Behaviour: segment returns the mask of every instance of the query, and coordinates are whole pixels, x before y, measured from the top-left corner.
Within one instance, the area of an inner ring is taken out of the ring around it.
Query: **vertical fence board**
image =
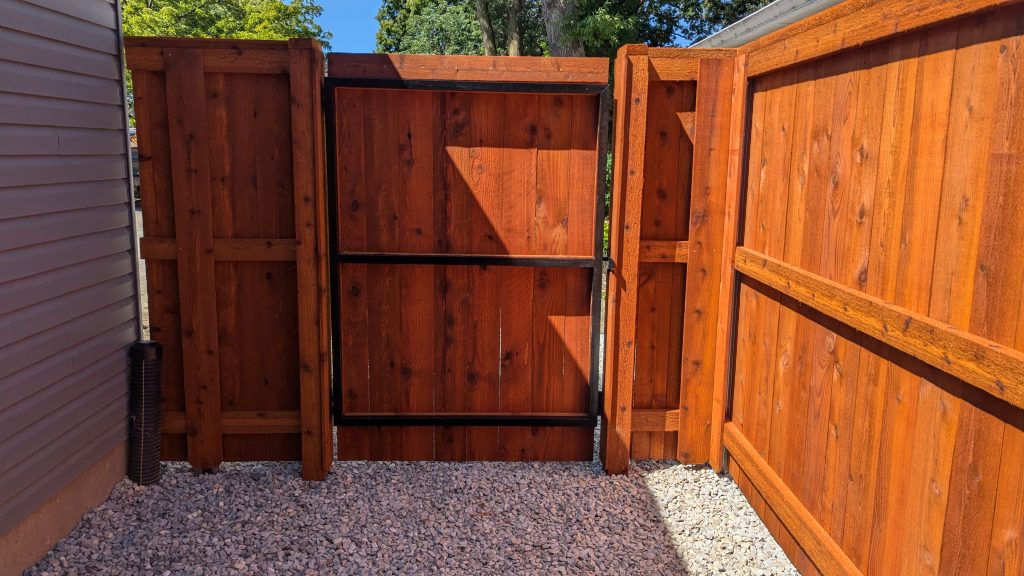
[[[631,425],[634,383],[636,323],[639,274],[639,245],[647,110],[648,64],[646,56],[630,54],[630,47],[625,47],[619,50],[618,59],[622,64],[617,78],[629,78],[626,90],[619,92],[616,110],[615,168],[612,218],[611,222],[612,238],[611,253],[617,267],[608,282],[608,305],[611,312],[606,339],[610,347],[606,367],[606,379],[602,461],[606,470],[611,473],[623,473],[628,469],[632,430]]]
[[[210,197],[210,160],[207,139],[205,78],[202,51],[193,48],[175,48],[166,52],[167,100],[172,182],[175,214],[178,261],[178,279],[181,308],[182,351],[186,414],[190,425],[187,430],[189,462],[195,467],[214,468],[223,460],[220,414],[220,378],[218,364],[217,304],[214,298],[216,283],[214,270],[212,208]]]
[[[298,277],[299,374],[303,468],[303,477],[308,480],[322,480],[329,470],[333,459],[329,388],[321,366],[326,360],[321,349],[322,329],[327,320],[324,305],[326,297],[320,275],[321,238],[323,222],[318,218],[325,189],[319,185],[319,173],[326,169],[317,150],[321,148],[320,127],[323,120],[319,100],[323,61],[319,46],[309,41],[289,41],[291,110],[292,162],[295,210],[296,257]]]
[[[729,161],[729,147],[734,65],[733,59],[701,59],[698,63],[695,140],[689,236],[690,254],[687,265],[686,296],[683,337],[682,386],[680,397],[680,434],[677,459],[686,463],[702,463],[708,460],[711,436],[711,419],[718,299],[721,277],[720,261],[724,226],[723,218]]]

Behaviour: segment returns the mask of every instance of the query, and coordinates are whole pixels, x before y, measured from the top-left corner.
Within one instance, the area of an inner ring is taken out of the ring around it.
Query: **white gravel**
[[[33,568],[28,574],[492,574],[797,574],[730,478],[717,476],[708,468],[641,461],[628,476],[606,476],[596,463],[337,463],[325,483],[308,483],[301,480],[297,463],[224,464],[217,474],[194,474],[185,464],[166,464],[161,485],[142,489],[123,479],[107,502],[86,515],[77,528]]]

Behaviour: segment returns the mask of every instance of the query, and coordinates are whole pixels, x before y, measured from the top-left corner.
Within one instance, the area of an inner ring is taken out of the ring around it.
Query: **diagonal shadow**
[[[593,256],[597,161],[597,96],[587,95],[506,94],[353,88],[334,89],[338,206],[338,245],[341,251],[362,252],[556,256]],[[340,265],[340,301],[342,401],[345,414],[382,414],[423,413],[584,414],[587,408],[590,353],[590,273],[589,269],[358,264]],[[593,430],[568,428],[486,427],[343,428],[339,433],[340,459],[537,460],[590,460]]]

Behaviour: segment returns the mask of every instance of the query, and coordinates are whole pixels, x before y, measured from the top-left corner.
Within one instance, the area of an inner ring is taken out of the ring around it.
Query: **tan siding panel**
[[[18,0],[13,0],[0,5],[0,26],[20,31],[44,38],[55,38],[62,43],[112,55],[117,54],[117,37],[114,29],[78,19],[62,13]],[[76,4],[78,0],[67,4]]]
[[[61,100],[15,94],[0,94],[0,123],[23,125],[53,126],[81,128],[122,129],[124,120],[120,109],[116,106],[66,100]]]
[[[107,104],[120,106],[121,90],[119,83],[108,79],[78,74],[71,72],[0,60],[0,92],[40,96],[70,100]]]
[[[135,306],[131,300],[124,300],[68,321],[45,332],[37,334],[0,349],[0,378],[6,377],[26,368],[55,354],[62,354],[64,349],[94,337],[96,334],[119,325],[134,318]]]
[[[15,251],[0,251],[0,282],[6,282],[59,268],[90,259],[112,254],[127,252],[130,247],[130,232],[126,229],[119,229],[37,245]]]
[[[108,354],[114,354],[124,362],[123,347],[135,339],[135,330],[133,321],[129,320],[106,330],[98,329],[93,336],[61,351],[59,355],[52,356],[33,363],[24,369],[0,379],[0,412],[5,412],[8,408],[32,395],[46,390],[48,386],[44,383],[56,382],[72,376],[78,371],[86,370],[95,363],[103,360]]]
[[[72,2],[65,0],[20,0],[23,2],[57,11],[69,16],[106,27],[112,31],[116,29],[116,10],[113,3],[103,0],[76,0]]]
[[[86,182],[74,182],[61,184],[0,189],[0,202],[3,206],[3,218],[12,218],[117,204],[126,204],[125,181],[121,179]]]
[[[46,68],[69,71],[81,74],[117,81],[119,77],[119,59],[114,55],[102,53],[27,34],[7,28],[0,27],[0,54],[3,60],[28,64]]]
[[[103,0],[0,0],[0,487],[0,534],[10,529],[69,482],[108,453],[126,438],[127,346],[138,337],[127,153],[116,4]]]
[[[22,158],[0,157],[0,187],[8,187],[71,182],[81,182],[125,178],[127,168],[123,159],[110,156],[94,156],[90,157],[40,157]]]
[[[129,211],[126,205],[114,205],[12,219],[0,220],[0,245],[12,249],[108,230],[123,228],[129,225]]]
[[[132,273],[132,256],[127,251],[95,259],[87,260],[40,274],[0,285],[0,314],[4,314],[99,283]]]
[[[112,303],[134,296],[133,279],[127,275],[122,277],[88,287],[76,292],[9,313],[0,318],[0,346],[6,346],[53,328],[88,311],[99,309]]]
[[[0,504],[0,532],[8,530],[50,496],[58,491],[72,479],[127,438],[127,424],[123,415],[125,400],[115,400],[101,412],[78,425],[75,434],[64,435],[61,442],[53,444],[48,450],[38,453],[25,469],[25,476],[36,478],[21,491],[10,493],[11,498]]]

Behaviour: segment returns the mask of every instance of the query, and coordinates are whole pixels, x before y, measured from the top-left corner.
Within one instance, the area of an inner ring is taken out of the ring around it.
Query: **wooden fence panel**
[[[302,460],[304,478],[323,478],[331,466],[332,438],[329,415],[329,358],[327,349],[326,234],[320,93],[324,57],[313,41],[274,42],[135,38],[126,41],[128,65],[134,72],[145,236],[140,243],[146,261],[152,337],[165,345],[164,396],[164,459],[187,459],[196,467],[211,468],[226,460]]]
[[[611,254],[617,266],[609,278],[605,401],[602,458],[607,471],[625,472],[629,459],[676,459],[688,463],[703,463],[709,460],[711,446],[714,378],[726,180],[730,148],[735,50],[674,51],[627,45],[620,49],[617,60],[615,165],[611,222]]]
[[[902,4],[848,2],[738,50],[748,59],[749,110],[744,116],[743,216],[734,267],[727,261],[723,275],[737,275],[732,358],[719,350],[717,362],[731,361],[721,384],[731,383],[731,400],[723,435],[732,474],[800,570],[830,574],[901,573],[1023,574],[1024,476],[1021,465],[1024,430],[1024,251],[1024,224],[1018,215],[1024,205],[1024,139],[1015,127],[1023,122],[1019,73],[1024,51],[1024,9],[1019,2],[968,2],[931,11],[921,1]],[[816,25],[845,30],[833,45],[817,39],[837,36],[814,32]],[[895,28],[885,15],[895,10],[913,14]]]

